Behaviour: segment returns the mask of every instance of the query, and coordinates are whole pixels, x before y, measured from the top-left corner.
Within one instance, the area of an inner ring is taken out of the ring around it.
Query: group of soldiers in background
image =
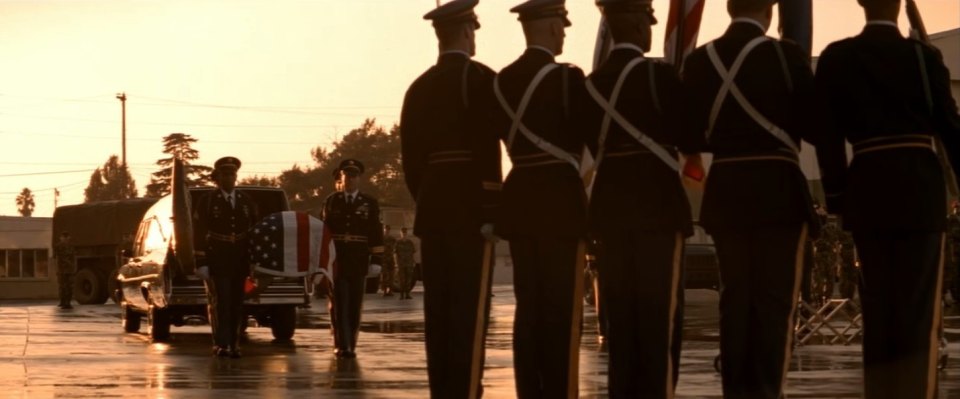
[[[681,183],[680,154],[686,162],[683,175],[696,176],[702,151],[714,155],[698,221],[715,240],[721,273],[720,336],[723,394],[731,398],[781,398],[791,357],[794,323],[808,243],[823,233],[798,157],[801,139],[815,146],[826,192],[826,211],[842,216],[842,229],[851,231],[862,263],[866,397],[925,397],[936,388],[931,335],[939,304],[937,264],[944,230],[944,179],[930,143],[942,137],[951,159],[960,161],[960,119],[949,91],[947,70],[933,48],[901,36],[896,25],[901,0],[858,0],[869,22],[859,36],[832,44],[823,52],[815,78],[808,54],[794,42],[767,37],[776,0],[727,0],[732,21],[725,34],[688,55],[681,74],[668,65],[646,59],[656,18],[650,0],[596,0],[614,44],[607,58],[588,76],[575,66],[554,61],[563,50],[564,29],[571,25],[562,0],[529,0],[511,9],[519,17],[527,44],[526,52],[498,73],[472,59],[479,22],[473,10],[478,0],[453,0],[423,16],[433,23],[441,52],[436,63],[408,88],[401,117],[402,160],[407,184],[418,205],[414,231],[422,243],[428,372],[432,397],[476,397],[482,390],[483,342],[489,305],[491,247],[499,236],[510,241],[516,302],[513,347],[517,397],[576,397],[578,390],[578,350],[584,253],[587,234],[600,240],[599,293],[607,308],[610,397],[671,397],[678,377],[683,300],[681,260],[684,239],[692,233],[691,210]],[[825,237],[816,242],[822,256],[836,256],[852,249],[837,222],[828,220]],[[514,168],[501,180],[499,143],[504,142]],[[595,175],[579,169],[585,147],[597,163]],[[848,169],[844,141],[852,142],[856,156]],[[892,216],[888,210],[905,206],[905,211]],[[591,198],[583,189],[592,180]]]
[[[402,227],[399,239],[391,234],[391,225],[384,225],[384,243],[383,268],[380,275],[380,283],[379,288],[383,296],[393,296],[394,291],[399,291],[401,299],[412,299],[410,292],[415,283],[414,279],[416,246],[412,239],[408,236],[406,227]]]

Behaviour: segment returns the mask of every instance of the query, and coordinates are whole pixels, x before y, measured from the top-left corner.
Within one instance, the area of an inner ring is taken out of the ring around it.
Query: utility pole
[[[116,98],[121,101],[122,121],[122,156],[121,160],[124,167],[127,165],[126,160],[126,134],[125,111],[125,102],[127,98],[124,91],[116,95]]]
[[[56,209],[58,205],[58,201],[60,194],[58,188],[54,188],[54,209]]]

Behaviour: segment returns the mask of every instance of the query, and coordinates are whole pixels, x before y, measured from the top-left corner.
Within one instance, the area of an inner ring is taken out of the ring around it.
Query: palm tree
[[[21,192],[16,198],[16,203],[18,211],[23,217],[30,217],[35,209],[35,202],[33,194],[29,188],[24,188]]]

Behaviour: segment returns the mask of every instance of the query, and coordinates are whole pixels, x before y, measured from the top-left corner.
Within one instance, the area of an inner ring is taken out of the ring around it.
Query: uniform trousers
[[[74,274],[72,271],[64,272],[58,272],[57,275],[58,280],[59,306],[67,306],[71,304],[73,295],[73,278]]]
[[[247,247],[241,244],[217,241],[212,241],[207,254],[210,263],[209,268],[210,279],[205,281],[208,306],[208,314],[215,346],[238,348],[241,329],[241,324],[246,321],[243,307],[245,279],[249,274]]]
[[[584,244],[582,239],[574,237],[542,237],[522,236],[509,239],[514,272],[514,289],[516,300],[513,346],[514,350],[514,366],[518,398],[572,398],[578,396],[578,384],[579,338],[581,334]]]
[[[774,225],[749,228],[727,229],[711,232],[716,245],[722,285],[720,299],[721,369],[724,398],[781,398],[792,349],[794,318],[800,287],[807,228],[806,223],[793,225]]]
[[[944,236],[941,232],[871,231],[854,231],[853,235],[861,264],[861,279],[860,292],[862,304],[864,328],[863,350],[865,398],[934,398],[937,387],[938,334],[941,320],[942,250]]]
[[[484,346],[490,302],[490,287],[492,279],[492,249],[490,253],[491,260],[484,266],[483,261],[485,239],[478,233],[471,234],[433,234],[421,236],[422,264],[424,296],[425,330],[428,374],[432,398],[479,398],[484,362]]]
[[[362,308],[363,296],[365,292],[365,282],[369,266],[369,249],[366,242],[351,242],[335,241],[335,248],[337,252],[336,267],[334,274],[334,284],[328,305],[331,319],[331,325],[335,346],[337,350],[354,352],[357,344]]]
[[[607,231],[600,234],[604,249],[599,269],[600,288],[605,307],[609,313],[607,339],[609,358],[609,394],[611,398],[672,398],[679,367],[680,343],[682,328],[683,294],[681,265],[683,246],[682,234],[676,232]]]

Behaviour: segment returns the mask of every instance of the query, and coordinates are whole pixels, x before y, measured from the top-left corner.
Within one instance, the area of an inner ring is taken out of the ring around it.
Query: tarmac
[[[301,309],[293,343],[273,343],[269,328],[252,326],[241,359],[223,359],[210,356],[211,340],[209,325],[174,326],[170,342],[152,343],[144,327],[139,334],[122,332],[117,304],[80,305],[71,310],[59,310],[53,300],[23,301],[0,301],[0,398],[144,397],[149,398],[286,398],[309,397],[352,398],[429,398],[423,332],[422,295],[418,287],[411,300],[367,294],[356,359],[339,360],[334,357],[325,300],[315,300],[310,308]],[[686,316],[681,370],[676,395],[680,398],[721,398],[721,381],[712,363],[719,352],[717,292],[706,290],[686,290]],[[858,398],[862,391],[861,349],[858,343],[846,345],[802,345],[795,349],[785,390],[789,398]],[[515,303],[510,284],[497,284],[494,288],[493,306],[486,348],[484,383],[484,398],[515,398],[511,343]],[[596,313],[587,307],[580,349],[580,398],[606,398],[606,353],[601,349],[596,332]],[[939,398],[960,398],[960,314],[956,306],[948,309],[947,332],[950,361],[940,373]]]

